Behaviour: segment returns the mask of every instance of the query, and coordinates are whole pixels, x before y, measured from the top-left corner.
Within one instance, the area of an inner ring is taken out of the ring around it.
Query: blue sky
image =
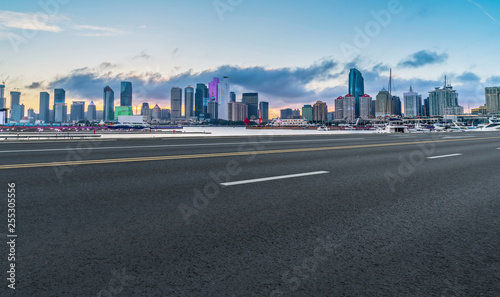
[[[67,90],[67,100],[94,100],[98,106],[102,104],[102,88],[109,84],[118,94],[120,80],[131,80],[134,84],[134,105],[147,101],[168,108],[171,87],[193,85],[200,82],[208,83],[212,77],[229,75],[238,100],[245,91],[258,91],[261,99],[269,101],[272,108],[297,107],[323,99],[333,109],[333,99],[346,94],[349,67],[359,68],[365,77],[365,91],[374,97],[382,87],[387,87],[389,68],[393,69],[396,94],[401,96],[411,86],[426,97],[429,90],[444,84],[444,75],[448,76],[459,95],[459,101],[466,109],[484,104],[484,86],[500,85],[498,54],[500,47],[500,0],[448,0],[426,1],[396,0],[308,1],[298,0],[278,1],[246,0],[131,1],[123,0],[97,1],[55,0],[3,1],[0,10],[0,81],[10,74],[6,92],[19,88],[22,93],[22,103],[38,110],[38,92],[61,87]]]

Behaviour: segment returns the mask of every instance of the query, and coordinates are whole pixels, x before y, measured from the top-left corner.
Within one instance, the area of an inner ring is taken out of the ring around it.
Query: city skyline
[[[284,107],[300,108],[302,104],[309,104],[319,100],[331,100],[345,93],[348,87],[347,74],[351,68],[360,69],[366,81],[366,93],[374,97],[381,88],[387,86],[389,67],[394,69],[395,93],[401,97],[410,85],[422,95],[442,85],[442,77],[447,74],[460,96],[460,102],[466,109],[484,104],[484,88],[500,85],[500,78],[488,57],[495,56],[498,40],[490,37],[499,35],[500,3],[493,1],[469,1],[465,0],[434,3],[415,3],[408,1],[360,1],[349,3],[320,1],[312,4],[301,0],[292,6],[280,3],[242,2],[223,12],[215,8],[212,2],[196,1],[197,5],[177,3],[168,7],[172,11],[190,10],[194,16],[202,14],[206,16],[203,22],[204,30],[198,30],[199,20],[188,26],[174,26],[177,15],[166,21],[160,17],[166,4],[144,1],[153,14],[147,16],[138,12],[128,3],[99,3],[102,12],[89,11],[94,1],[83,3],[71,1],[51,9],[40,6],[38,0],[4,4],[0,26],[1,59],[0,81],[10,75],[5,94],[19,87],[25,105],[38,108],[39,92],[63,87],[68,93],[68,102],[75,101],[98,102],[102,95],[99,90],[108,85],[117,90],[121,81],[132,81],[135,105],[145,102],[168,106],[171,86],[183,87],[201,82],[207,83],[214,77],[231,76],[231,89],[238,94],[255,91],[270,104],[273,113]],[[358,22],[350,22],[345,12],[355,10],[359,13]],[[249,28],[244,25],[244,20],[256,18],[262,21]],[[136,16],[133,22],[125,22],[119,13]],[[210,43],[211,33],[220,35],[220,43]],[[30,25],[37,14],[47,16]],[[274,9],[284,10],[278,18],[273,14]],[[446,34],[431,34],[442,27]],[[461,39],[463,46],[450,46]],[[472,27],[475,31],[464,39],[464,32],[471,32]],[[102,14],[111,12],[108,18],[101,18]],[[423,25],[432,18],[432,25]],[[205,47],[194,46],[201,41]],[[323,40],[319,46],[315,40]],[[454,30],[445,30],[452,25]]]

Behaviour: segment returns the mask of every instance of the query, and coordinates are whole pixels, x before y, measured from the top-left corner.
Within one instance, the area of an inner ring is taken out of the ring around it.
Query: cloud
[[[326,101],[330,109],[333,110],[333,100],[339,96],[346,95],[348,91],[347,82],[349,69],[356,66],[351,63],[340,66],[334,59],[324,59],[305,67],[266,68],[261,66],[243,67],[232,65],[223,65],[216,68],[197,72],[190,70],[168,77],[157,71],[118,73],[108,69],[77,68],[68,74],[57,77],[48,84],[50,88],[62,88],[66,89],[68,97],[89,100],[102,100],[102,92],[104,87],[108,85],[118,94],[121,81],[129,81],[133,82],[134,98],[134,104],[138,105],[143,102],[156,103],[163,107],[170,105],[170,93],[172,86],[185,87],[189,85],[194,86],[198,83],[207,83],[215,77],[229,76],[231,83],[231,90],[236,92],[239,99],[242,92],[258,92],[260,100],[270,102],[271,108],[299,107],[305,104],[311,104],[319,100]],[[407,92],[411,85],[415,91],[421,94],[425,100],[428,96],[428,92],[437,87],[442,87],[444,83],[444,73],[438,79],[402,78],[396,69],[393,73],[393,94],[403,99],[403,93]],[[382,88],[388,89],[389,79],[388,70],[390,66],[385,64],[377,64],[369,67],[357,66],[365,80],[365,92],[374,98]],[[447,75],[459,83],[455,87],[460,95],[459,103],[466,107],[484,104],[484,95],[478,95],[477,90],[478,81],[472,81],[475,75],[466,73],[458,75],[452,73]],[[500,82],[500,77],[491,77],[490,82]],[[311,88],[317,83],[321,83],[322,88]]]
[[[171,52],[172,56],[174,56],[178,53],[179,49],[180,48],[175,48],[172,52],[172,54]]]
[[[79,33],[80,36],[91,37],[102,37],[113,36],[122,35],[126,33],[126,32],[115,28],[87,25],[74,25],[73,28],[79,31],[86,31],[83,33]]]
[[[152,57],[148,54],[147,55],[147,50],[148,49],[144,50],[138,55],[132,58],[135,59],[141,59],[139,58],[148,59]]]
[[[169,77],[165,77],[157,72],[135,73],[137,72],[123,73],[103,72],[102,70],[86,68],[76,69],[67,75],[59,76],[49,83],[49,88],[64,88],[70,97],[92,100],[102,99],[102,88],[108,85],[115,90],[119,90],[120,81],[131,81],[134,86],[134,102],[141,102],[147,100],[155,100],[165,105],[169,105],[170,91],[173,86],[183,87],[200,83],[207,83],[216,77],[230,76],[232,88],[244,91],[256,91],[266,98],[273,99],[281,104],[306,102],[317,99],[316,91],[308,89],[308,84],[318,81],[325,81],[333,77],[332,71],[336,68],[337,64],[334,60],[321,60],[307,67],[290,67],[271,69],[258,66],[244,68],[230,65],[224,65],[213,69],[209,69],[199,72],[195,72],[191,70]]]
[[[58,24],[59,23],[68,20],[68,18],[64,16],[60,15],[51,15],[44,13],[22,13],[10,11],[0,10],[0,30],[5,30],[5,28],[21,29],[28,30],[40,31],[55,32],[59,32],[63,30]]]
[[[31,85],[27,86],[26,87],[26,88],[31,89],[37,89],[42,88],[42,83],[40,82],[33,82]]]
[[[108,62],[104,62],[99,65],[99,67],[102,69],[110,69],[114,68],[118,66],[119,65]]]
[[[480,81],[480,77],[475,74],[471,72],[465,72],[458,76],[457,75],[457,79],[461,82],[478,82]]]
[[[433,52],[425,50],[422,50],[411,55],[397,64],[399,67],[408,68],[417,68],[422,67],[426,65],[435,64],[445,62],[448,58],[448,54],[445,53],[439,54],[437,52]]]
[[[148,27],[145,25],[141,25],[136,28],[140,29],[145,29]]]

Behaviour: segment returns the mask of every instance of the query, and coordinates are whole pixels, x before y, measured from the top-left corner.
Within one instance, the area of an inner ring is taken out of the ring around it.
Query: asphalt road
[[[107,141],[12,142],[0,144],[0,187],[3,197],[0,204],[2,241],[7,241],[7,183],[16,183],[16,290],[10,290],[4,273],[0,296],[468,296],[500,296],[500,133],[437,133],[404,135],[359,135],[169,139]],[[0,249],[0,270],[7,271],[9,246],[4,243]]]

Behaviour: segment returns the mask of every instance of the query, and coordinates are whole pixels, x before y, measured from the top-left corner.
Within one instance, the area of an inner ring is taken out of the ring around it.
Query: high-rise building
[[[310,105],[304,105],[302,108],[302,117],[308,121],[312,121],[313,119],[313,107]]]
[[[259,102],[259,111],[260,117],[262,121],[269,121],[269,103],[264,101],[260,101],[262,102]],[[248,117],[248,114],[247,115]]]
[[[410,89],[408,93],[404,93],[404,101],[405,117],[413,117],[413,118],[421,116],[422,96],[415,92],[413,92],[413,89],[410,85]]]
[[[88,105],[87,112],[87,120],[89,121],[93,121],[97,120],[96,107],[93,101],[90,101],[92,102]]]
[[[486,87],[485,90],[486,102],[486,106],[489,110],[490,114],[499,113],[500,111],[500,87]]]
[[[364,95],[360,97],[360,105],[359,103],[360,110],[360,114],[358,115],[362,118],[366,118],[364,119],[371,117],[372,99],[370,95],[364,94]]]
[[[4,84],[0,84],[0,109],[5,109],[6,107],[5,89],[5,85]]]
[[[356,117],[355,110],[355,105],[356,101],[354,96],[350,94],[348,94],[344,97],[343,104],[343,111],[344,119],[348,122],[353,122]]]
[[[103,115],[104,119],[103,118],[104,122],[108,122],[113,121],[115,120],[114,115],[114,91],[108,86],[107,85],[104,89],[103,99],[104,103],[104,111]]]
[[[218,102],[216,101],[209,101],[208,104],[208,110],[209,118],[212,120],[217,120],[218,118]]]
[[[167,120],[171,118],[171,116],[170,109],[161,109],[161,119],[163,120]]]
[[[327,120],[328,108],[326,103],[321,101],[318,101],[314,104],[313,109],[313,121],[322,122],[326,122]]]
[[[355,97],[355,116],[358,117],[360,112],[359,107],[360,97],[364,95],[364,79],[360,71],[354,68],[350,70],[349,79],[349,94]]]
[[[59,113],[65,113],[63,114],[57,114],[59,121],[56,121],[56,104],[59,103],[65,103],[65,90],[61,88],[59,89],[54,89],[54,100],[53,111],[52,115],[55,116],[49,120],[55,122],[66,122],[67,116],[67,106],[63,107],[61,104],[58,109]],[[63,121],[60,120],[63,119]]]
[[[229,77],[225,76],[222,81],[219,82],[218,87],[218,97],[217,99],[219,111],[218,115],[220,120],[228,120],[228,104],[230,101],[230,82]]]
[[[54,104],[54,122],[59,123],[66,123],[67,121],[67,107],[66,103],[59,102]]]
[[[50,94],[47,92],[40,92],[39,111],[39,120],[47,124],[50,120],[49,116],[50,106]]]
[[[11,115],[11,120],[18,123],[23,119],[25,112],[25,108],[24,104],[20,104],[12,106],[11,111],[12,117]]]
[[[189,86],[185,88],[185,97],[184,95],[185,103],[185,116],[186,118],[190,118],[194,116],[194,88],[193,88],[190,86]]]
[[[293,117],[293,110],[291,108],[287,108],[285,109],[281,109],[280,111],[280,115],[281,119],[292,119]]]
[[[36,119],[37,118],[37,114],[35,113],[33,108],[29,108],[27,112],[27,115],[30,122],[34,122]]]
[[[429,97],[425,99],[424,98],[423,109],[423,116],[428,117],[430,117],[429,102]]]
[[[156,104],[154,108],[152,110],[152,120],[155,121],[159,121],[161,118],[161,108]]]
[[[11,98],[10,106],[11,110],[11,114],[10,118],[15,121],[18,122],[21,120],[24,115],[24,109],[23,112],[23,116],[17,120],[16,120],[19,116],[20,109],[15,109],[17,108],[15,107],[20,105],[20,99],[21,93],[19,92],[12,91],[10,92]]]
[[[71,121],[76,122],[80,121],[85,119],[85,102],[83,101],[74,101],[71,106],[70,115],[70,117]]]
[[[230,102],[236,102],[236,96],[235,92],[230,92]]]
[[[174,119],[178,119],[182,117],[182,88],[178,87],[173,87],[171,90],[171,110],[172,118]]]
[[[54,102],[57,103],[65,103],[65,90],[63,89],[54,89]]]
[[[150,108],[149,103],[145,102],[143,103],[142,104],[141,111],[141,115],[142,115],[145,122],[151,122],[152,118],[152,111]],[[181,95],[182,93],[182,88],[181,90]]]
[[[339,120],[343,120],[344,118],[343,106],[344,104],[344,97],[340,96],[335,100],[335,119]]]
[[[201,113],[206,113],[206,109],[209,99],[209,93],[208,89],[206,85],[202,83],[198,83],[196,88],[195,95],[195,116],[198,117]]]
[[[401,100],[399,96],[392,96],[391,105],[392,103],[392,115],[401,116],[402,116],[402,107]]]
[[[378,94],[376,97],[376,109],[375,116],[378,117],[387,117],[391,115],[392,113],[392,99],[390,93],[384,87]]]
[[[209,96],[210,100],[217,101],[218,101],[218,86],[219,82],[220,82],[218,78],[214,78],[212,82],[209,83]],[[215,99],[212,99],[213,98]]]
[[[20,98],[21,94],[20,92],[12,91],[10,92],[11,98],[11,105],[10,103],[11,108],[16,105],[20,105]]]
[[[248,109],[249,113],[248,118],[252,120],[258,119],[258,93],[243,93],[242,98],[242,102],[248,105]]]
[[[125,107],[129,106],[133,106],[132,101],[132,92],[133,94],[132,88],[132,84],[133,83],[124,81],[122,82],[121,83],[120,103],[120,106]]]
[[[442,88],[437,87],[434,91],[429,91],[429,106],[430,116],[455,115],[459,115],[463,114],[463,107],[459,106],[458,101],[458,95],[451,85],[449,85]]]
[[[247,118],[248,114],[248,105],[245,104],[240,102],[229,102],[228,105],[228,113],[229,121],[243,121]]]

